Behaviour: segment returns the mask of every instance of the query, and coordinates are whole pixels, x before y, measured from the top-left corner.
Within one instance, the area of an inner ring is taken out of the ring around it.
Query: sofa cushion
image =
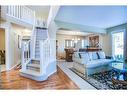
[[[79,52],[74,52],[73,56],[76,58],[79,58]]]
[[[94,60],[98,59],[97,53],[96,52],[92,52],[92,60]]]
[[[81,57],[81,58],[85,58],[89,59],[89,56],[87,52],[83,53],[80,53]]]
[[[92,68],[99,67],[100,66],[109,64],[109,63],[114,61],[110,59],[109,59],[97,59],[99,60],[94,60],[87,62],[86,68],[87,67],[88,68]]]
[[[90,62],[91,60],[92,62],[92,52],[88,52]]]
[[[100,59],[105,59],[106,57],[104,52],[103,51],[99,51],[98,54]]]
[[[81,58],[83,59],[77,58],[73,58],[73,61],[77,63],[83,64],[87,64],[87,60],[86,62],[85,59]]]

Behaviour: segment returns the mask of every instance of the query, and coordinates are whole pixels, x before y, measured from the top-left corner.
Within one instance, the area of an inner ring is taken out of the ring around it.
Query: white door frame
[[[9,48],[9,31],[10,23],[8,22],[3,22],[0,27],[1,28],[5,29],[5,58],[6,56],[5,60],[6,70],[10,70],[10,61]]]
[[[113,41],[113,34],[116,33],[123,32],[125,36],[126,29],[118,29],[120,30],[116,30],[111,32],[111,36],[112,48],[112,57],[113,55],[114,49],[113,48],[113,44],[114,46]],[[124,52],[123,50],[123,54],[124,56]]]

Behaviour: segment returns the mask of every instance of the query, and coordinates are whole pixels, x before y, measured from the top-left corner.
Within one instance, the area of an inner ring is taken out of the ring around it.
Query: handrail
[[[33,25],[34,24],[35,14],[34,16],[34,11],[28,8],[29,7],[21,6],[7,6],[7,9],[6,14],[9,16],[19,20]]]
[[[21,60],[22,65],[22,69],[25,70],[26,70],[26,66],[30,61],[31,60],[30,55],[30,40],[28,41],[22,41],[22,49],[21,47],[22,51],[21,56],[22,62]]]
[[[55,40],[53,39],[47,39],[43,42],[44,41],[40,41],[40,48],[41,46],[40,51],[40,73],[42,74],[46,74],[46,69],[49,64],[55,60],[55,55],[52,54],[56,54],[52,52],[54,52],[54,48]]]
[[[42,37],[42,39],[46,39],[47,38],[43,38],[43,35],[37,35],[39,36],[33,35],[31,36],[36,37]]]

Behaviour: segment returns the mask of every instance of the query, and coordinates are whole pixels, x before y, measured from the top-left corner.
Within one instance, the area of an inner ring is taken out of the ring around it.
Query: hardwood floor
[[[79,89],[73,81],[69,79],[69,78],[58,66],[57,72],[48,78],[48,80],[42,82],[38,82],[33,80],[22,77],[19,74],[19,70],[12,70],[8,72],[2,72],[1,77],[2,75],[2,81],[1,85],[2,89]]]

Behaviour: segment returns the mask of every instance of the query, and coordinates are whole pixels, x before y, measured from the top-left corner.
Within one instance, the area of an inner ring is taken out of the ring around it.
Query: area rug
[[[106,90],[111,89],[115,89],[113,90],[118,89],[127,89],[127,85],[117,84],[113,84],[112,81],[112,77],[116,75],[118,73],[113,72],[112,70],[98,73],[92,74],[87,77],[87,79],[84,75],[84,74],[81,73],[77,71],[77,70],[73,68],[68,68],[80,77],[86,81],[97,89],[103,89],[101,90],[106,89],[104,90],[108,89]]]

